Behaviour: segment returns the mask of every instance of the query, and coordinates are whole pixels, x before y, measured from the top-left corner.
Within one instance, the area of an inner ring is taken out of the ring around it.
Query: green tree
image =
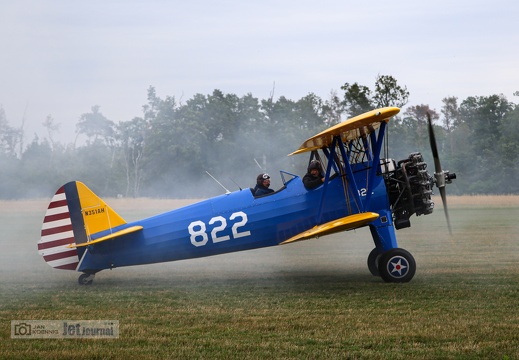
[[[502,169],[502,173],[500,177],[501,181],[501,192],[508,193],[519,193],[519,182],[516,180],[519,179],[519,157],[516,155],[519,154],[519,138],[517,135],[519,132],[519,106],[513,106],[513,109],[506,114],[503,119],[500,126],[502,137],[496,150],[499,154],[501,158]]]
[[[344,92],[344,108],[349,117],[352,117],[377,108],[393,106],[401,108],[407,104],[409,96],[409,92],[405,86],[401,87],[395,78],[389,75],[380,75],[376,78],[374,91],[372,91],[366,86],[355,83],[351,85],[347,83],[340,87]]]
[[[409,96],[409,92],[406,86],[402,87],[398,85],[397,80],[393,77],[389,75],[379,75],[376,80],[373,101],[373,103],[377,108],[382,107],[386,107],[393,106],[401,108],[407,104]]]
[[[21,170],[20,161],[16,153],[16,148],[20,138],[20,133],[14,128],[9,125],[4,109],[0,105],[0,189],[0,198],[7,199],[14,199],[23,196],[23,188],[20,184],[25,175]]]
[[[76,128],[78,134],[87,137],[86,143],[76,148],[74,144],[61,144],[54,139],[59,126],[50,114],[43,123],[48,135],[41,141],[37,136],[25,149],[22,140],[22,129],[11,128],[0,106],[0,198],[9,198],[46,196],[67,181],[77,179],[85,182],[95,191],[113,196],[120,193],[131,196],[206,197],[222,193],[221,189],[204,172],[209,171],[230,188],[234,186],[230,181],[251,187],[259,170],[256,161],[267,171],[285,170],[298,174],[304,173],[306,162],[300,157],[288,157],[305,139],[340,121],[344,115],[352,116],[383,106],[404,106],[409,96],[408,88],[400,86],[392,76],[377,76],[374,91],[363,85],[344,83],[342,96],[333,91],[325,102],[312,92],[296,101],[283,96],[261,100],[249,94],[242,97],[216,90],[207,95],[197,94],[180,105],[174,97],[160,98],[153,87],[149,87],[142,115],[116,125],[105,117],[98,106],[92,107],[92,112],[81,115]],[[458,178],[449,189],[449,193],[519,193],[519,164],[516,155],[519,150],[519,109],[502,95],[467,97],[458,107],[458,99],[453,96],[442,99],[441,125],[434,125],[443,168],[457,173]],[[391,144],[391,154],[385,155],[399,160],[416,151],[422,152],[428,163],[432,164],[427,134],[426,113],[430,113],[438,124],[440,117],[427,105],[421,104],[407,109],[389,122],[386,140]],[[279,177],[272,174],[274,188],[279,188]]]
[[[55,148],[57,146],[56,142],[54,138],[55,133],[59,132],[60,124],[55,122],[54,118],[50,115],[48,115],[45,120],[42,124],[45,127],[47,131],[48,139],[50,143],[51,148]]]
[[[55,164],[54,157],[59,154],[61,146],[57,145],[53,148],[47,139],[40,141],[37,135],[24,151],[19,163],[19,172],[24,175],[19,177],[20,187],[24,189],[23,197],[42,197],[47,196],[58,189],[57,188],[63,184],[56,184],[60,179]]]
[[[322,107],[322,115],[324,123],[327,127],[332,126],[341,122],[342,121],[342,117],[345,112],[345,104],[340,98],[335,90],[332,90],[330,93],[329,99],[325,101]]]
[[[8,156],[16,156],[16,150],[18,145],[21,141],[22,137],[22,133],[21,129],[17,129],[9,125],[4,109],[0,105],[0,151]]]
[[[439,119],[438,113],[427,105],[422,104],[420,105],[412,106],[405,110],[404,115],[410,120],[415,122],[415,132],[414,137],[415,141],[413,145],[418,148],[422,152],[429,147],[428,122],[428,114],[430,115],[433,123]],[[441,143],[438,145],[439,151],[442,151],[443,147]],[[438,142],[438,134],[436,137]]]
[[[368,111],[373,110],[374,105],[371,96],[371,90],[366,86],[355,83],[352,84],[346,83],[341,87],[341,90],[344,90],[344,100],[343,105],[348,116],[353,117],[361,114]]]
[[[495,148],[495,143],[501,136],[500,129],[500,125],[504,117],[512,108],[512,104],[502,95],[493,95],[486,97],[469,97],[460,104],[460,121],[469,125],[473,134],[475,135],[473,142],[476,148],[482,151],[487,151]]]
[[[457,97],[447,97],[442,99],[443,105],[441,109],[441,112],[443,116],[443,125],[446,131],[449,138],[449,148],[450,154],[455,152],[456,143],[454,142],[454,138],[455,137],[451,136],[452,132],[459,124],[459,111],[457,101]]]
[[[443,125],[448,134],[458,125],[459,119],[459,111],[457,101],[458,97],[447,97],[442,99],[443,105],[441,109],[441,113],[443,114]]]
[[[130,121],[120,122],[117,126],[117,135],[116,137],[120,154],[122,154],[122,161],[125,177],[125,188],[124,193],[127,198],[128,196],[137,197],[140,195],[141,185],[143,171],[142,166],[142,162],[145,148],[148,125],[143,118],[136,117]]]
[[[267,161],[267,169],[282,169],[299,173],[305,171],[305,163],[300,161],[300,158],[286,157],[286,155],[296,150],[304,140],[318,132],[322,131],[326,126],[325,115],[325,108],[321,99],[314,94],[311,93],[297,101],[294,101],[282,96],[275,102],[270,99],[262,101],[262,108],[268,120],[269,124],[264,136],[264,146],[260,147],[255,156],[261,158],[263,155]]]
[[[82,114],[76,126],[76,131],[77,135],[83,134],[87,136],[88,140],[87,141],[91,143],[96,143],[100,139],[109,145],[113,141],[115,124],[104,116],[99,110],[100,106],[96,105],[91,108],[91,113]]]
[[[503,136],[503,129],[502,125],[504,117],[513,109],[513,105],[502,95],[493,95],[485,97],[473,96],[466,99],[460,104],[459,114],[460,124],[467,125],[463,128],[468,131],[463,135],[470,139],[469,147],[470,151],[464,160],[470,165],[470,169],[466,169],[463,173],[466,179],[465,188],[469,193],[492,193],[501,192],[503,188],[500,184],[503,179],[496,178],[496,174],[501,174],[503,167],[502,163],[503,157],[499,150],[500,150],[499,144]]]

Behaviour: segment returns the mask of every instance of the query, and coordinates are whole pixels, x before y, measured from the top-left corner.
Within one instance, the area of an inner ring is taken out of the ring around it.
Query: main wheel
[[[78,279],[78,283],[81,285],[91,285],[95,276],[95,274],[90,274],[84,273],[80,275]]]
[[[399,248],[394,248],[382,254],[380,258],[378,268],[380,275],[384,281],[397,283],[408,282],[412,279],[416,271],[416,263],[412,255],[406,250]]]
[[[381,254],[377,248],[374,248],[370,253],[367,259],[367,262],[368,268],[370,272],[373,276],[380,276],[380,273],[378,268],[379,266],[379,262]]]

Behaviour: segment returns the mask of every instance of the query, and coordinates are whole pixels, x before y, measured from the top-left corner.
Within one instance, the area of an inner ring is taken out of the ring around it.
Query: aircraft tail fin
[[[125,220],[112,209],[100,198],[81,182],[73,181],[62,186],[53,197],[46,212],[42,227],[41,237],[38,243],[38,252],[50,266],[59,269],[76,270],[85,251],[85,247],[77,248],[67,246],[73,243],[80,244],[88,242],[91,234],[125,224]]]

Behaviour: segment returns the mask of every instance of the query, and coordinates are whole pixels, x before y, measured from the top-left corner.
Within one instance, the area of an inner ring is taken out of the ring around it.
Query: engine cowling
[[[406,228],[410,226],[410,222],[409,218],[414,214],[418,216],[432,214],[434,207],[434,202],[430,199],[433,192],[434,178],[427,172],[427,164],[425,163],[421,153],[411,153],[407,159],[401,160],[396,163],[391,159],[386,159],[382,160],[381,166],[393,215],[393,221],[396,229]]]

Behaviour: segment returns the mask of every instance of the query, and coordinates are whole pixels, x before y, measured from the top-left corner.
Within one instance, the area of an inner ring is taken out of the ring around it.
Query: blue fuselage
[[[270,195],[254,198],[250,190],[246,189],[219,196],[155,216],[124,225],[111,231],[135,225],[143,226],[142,230],[87,247],[79,267],[78,271],[97,271],[109,268],[194,258],[276,245],[292,237],[317,225],[361,211],[372,211],[386,214],[389,207],[384,181],[381,176],[377,176],[373,183],[371,196],[367,197],[365,190],[360,184],[366,184],[367,170],[362,170],[355,173],[358,190],[358,197],[346,191],[340,176],[331,179],[327,185],[313,190],[306,190],[300,177],[294,177],[281,189]],[[107,231],[92,235],[92,240],[107,234]]]

